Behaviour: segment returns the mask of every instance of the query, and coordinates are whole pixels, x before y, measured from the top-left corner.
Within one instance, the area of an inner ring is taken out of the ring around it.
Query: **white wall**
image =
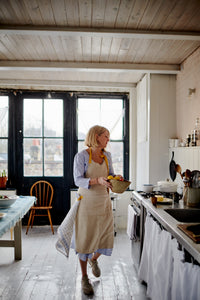
[[[137,86],[137,149],[136,172],[136,188],[140,190],[141,190],[143,182],[144,183],[148,183],[149,181],[149,118],[148,97],[149,93],[148,92],[148,75],[145,75],[141,81]]]
[[[151,75],[150,82],[150,139],[149,141],[150,145],[149,150],[150,148],[149,175],[150,180],[154,185],[159,180],[163,180],[169,177],[168,139],[176,134],[176,75]]]
[[[141,191],[143,183],[149,183],[156,184],[158,180],[169,178],[168,139],[176,134],[176,75],[154,75],[146,75],[138,85],[137,88],[137,164],[136,171],[137,169],[136,189]]]
[[[177,112],[176,116],[177,128],[177,137],[181,139],[185,139],[190,132],[194,129],[196,118],[200,116],[200,90],[199,86],[200,76],[200,46],[194,53],[183,62],[181,72],[177,75],[176,92],[176,100]],[[189,88],[196,89],[195,93],[188,97]]]

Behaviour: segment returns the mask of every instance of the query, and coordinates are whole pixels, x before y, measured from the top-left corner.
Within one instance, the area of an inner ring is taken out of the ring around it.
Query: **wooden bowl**
[[[112,192],[117,193],[123,193],[127,189],[131,182],[127,180],[122,181],[114,179],[111,179],[109,180],[112,185],[112,189],[111,187]]]

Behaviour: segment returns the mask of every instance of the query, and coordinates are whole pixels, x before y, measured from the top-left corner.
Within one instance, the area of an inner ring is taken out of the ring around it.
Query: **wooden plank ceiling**
[[[176,74],[180,69],[182,62],[200,46],[200,0],[194,0],[67,0],[0,0],[0,88],[10,87],[15,88],[73,89],[77,87],[98,87],[129,88],[135,85],[146,72],[159,73],[169,73]]]

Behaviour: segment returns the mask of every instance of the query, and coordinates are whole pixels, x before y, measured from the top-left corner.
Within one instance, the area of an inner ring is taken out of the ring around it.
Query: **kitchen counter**
[[[150,199],[149,198],[145,199],[141,195],[134,191],[135,196],[137,193],[137,199],[140,200],[142,205],[146,208],[147,212],[151,213],[154,218],[169,232],[171,233],[173,237],[175,237],[180,244],[191,254],[196,261],[200,264],[200,244],[197,244],[190,239],[187,235],[178,228],[177,227],[178,224],[185,224],[179,221],[178,221],[170,215],[164,210],[167,208],[183,208],[184,210],[183,201],[181,200],[180,199],[179,204],[165,205],[161,204],[160,206],[158,203],[157,207],[153,206]]]

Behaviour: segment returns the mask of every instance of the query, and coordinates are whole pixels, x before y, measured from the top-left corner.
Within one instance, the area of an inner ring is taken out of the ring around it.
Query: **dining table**
[[[14,254],[15,260],[21,260],[22,258],[22,220],[23,218],[28,212],[33,205],[36,200],[37,199],[33,196],[18,196],[16,200],[11,206],[4,208],[0,208],[0,212],[2,216],[0,219],[0,247],[14,247]],[[3,239],[2,236],[13,227],[14,227],[14,239]]]

